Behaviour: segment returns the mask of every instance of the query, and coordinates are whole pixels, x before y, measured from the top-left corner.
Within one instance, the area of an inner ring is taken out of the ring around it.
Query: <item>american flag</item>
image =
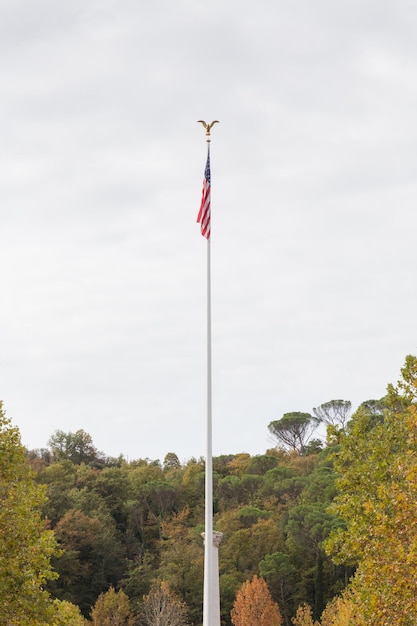
[[[210,153],[208,152],[203,183],[202,196],[201,203],[197,219],[197,221],[201,226],[201,234],[208,239],[210,239],[211,205],[211,185],[210,162]]]

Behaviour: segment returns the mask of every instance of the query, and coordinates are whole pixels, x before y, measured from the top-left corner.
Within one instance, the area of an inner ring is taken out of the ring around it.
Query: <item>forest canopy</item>
[[[332,400],[312,409],[312,413],[289,412],[269,425],[277,446],[256,456],[242,452],[213,458],[214,527],[224,534],[218,555],[222,622],[226,626],[233,622],[243,626],[250,609],[245,608],[244,594],[248,591],[268,597],[271,619],[283,624],[362,625],[413,624],[417,622],[417,525],[417,358],[408,356],[397,385],[389,385],[385,398],[364,401],[353,414],[349,400]],[[191,459],[181,464],[174,451],[161,460],[112,458],[97,450],[90,435],[84,431],[52,433],[45,449],[25,451],[18,431],[0,410],[0,495],[3,501],[0,516],[0,576],[3,598],[0,618],[3,623],[70,625],[93,623],[145,624],[152,626],[152,606],[167,607],[158,619],[172,611],[181,616],[179,626],[202,624],[204,499],[205,459]],[[325,424],[327,439],[314,439],[317,424]]]

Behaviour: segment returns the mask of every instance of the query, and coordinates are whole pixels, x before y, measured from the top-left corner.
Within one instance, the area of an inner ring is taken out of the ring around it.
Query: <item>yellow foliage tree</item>
[[[55,617],[51,623],[54,626],[86,626],[91,623],[83,617],[78,607],[75,605],[67,601],[63,601],[55,600],[54,604],[56,611]]]
[[[336,467],[340,477],[338,482],[339,492],[336,502],[336,510],[347,523],[346,530],[335,533],[327,543],[327,549],[336,562],[349,562],[358,564],[351,586],[352,615],[349,619],[349,626],[392,626],[409,626],[417,624],[417,378],[417,358],[409,356],[402,371],[402,377],[397,387],[389,386],[387,395],[384,399],[385,411],[377,416],[370,413],[365,406],[356,413],[346,436],[342,437]]]
[[[346,592],[344,595],[335,597],[326,607],[321,616],[321,626],[350,626],[355,623],[358,626],[361,624],[361,619],[360,614],[358,615],[355,607],[350,597],[350,593]]]
[[[292,620],[294,626],[321,626],[317,621],[313,621],[313,619],[311,607],[307,604],[302,604],[304,605],[299,606],[297,610],[296,615]]]
[[[255,575],[251,581],[247,581],[239,588],[231,613],[231,619],[234,626],[265,626],[280,626],[283,620],[277,603],[273,601],[269,590],[265,580]]]
[[[121,590],[117,593],[114,588],[110,587],[108,591],[100,595],[91,611],[92,622],[93,626],[133,626],[134,622],[134,618],[130,609],[128,596]]]
[[[321,621],[314,621],[311,608],[308,604],[304,604],[298,607],[296,615],[292,620],[294,626],[354,626],[365,626],[365,622],[362,619],[357,607],[352,600],[351,593],[349,590],[343,593],[342,596],[336,596],[326,607],[321,616]]]

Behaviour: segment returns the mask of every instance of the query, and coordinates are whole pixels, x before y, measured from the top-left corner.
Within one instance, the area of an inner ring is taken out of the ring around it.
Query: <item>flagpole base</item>
[[[220,626],[220,602],[219,579],[218,551],[223,535],[220,531],[212,531],[212,569],[210,573],[205,566],[204,574],[205,578],[204,583],[203,625],[204,626]],[[205,535],[204,531],[201,535],[205,541]]]

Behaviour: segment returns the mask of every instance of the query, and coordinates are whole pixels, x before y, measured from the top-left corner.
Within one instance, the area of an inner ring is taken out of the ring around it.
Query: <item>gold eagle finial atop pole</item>
[[[201,123],[204,127],[206,130],[206,141],[209,142],[210,142],[210,132],[212,127],[215,123],[219,123],[219,121],[217,120],[215,120],[208,124],[203,120],[198,120],[198,123]]]

